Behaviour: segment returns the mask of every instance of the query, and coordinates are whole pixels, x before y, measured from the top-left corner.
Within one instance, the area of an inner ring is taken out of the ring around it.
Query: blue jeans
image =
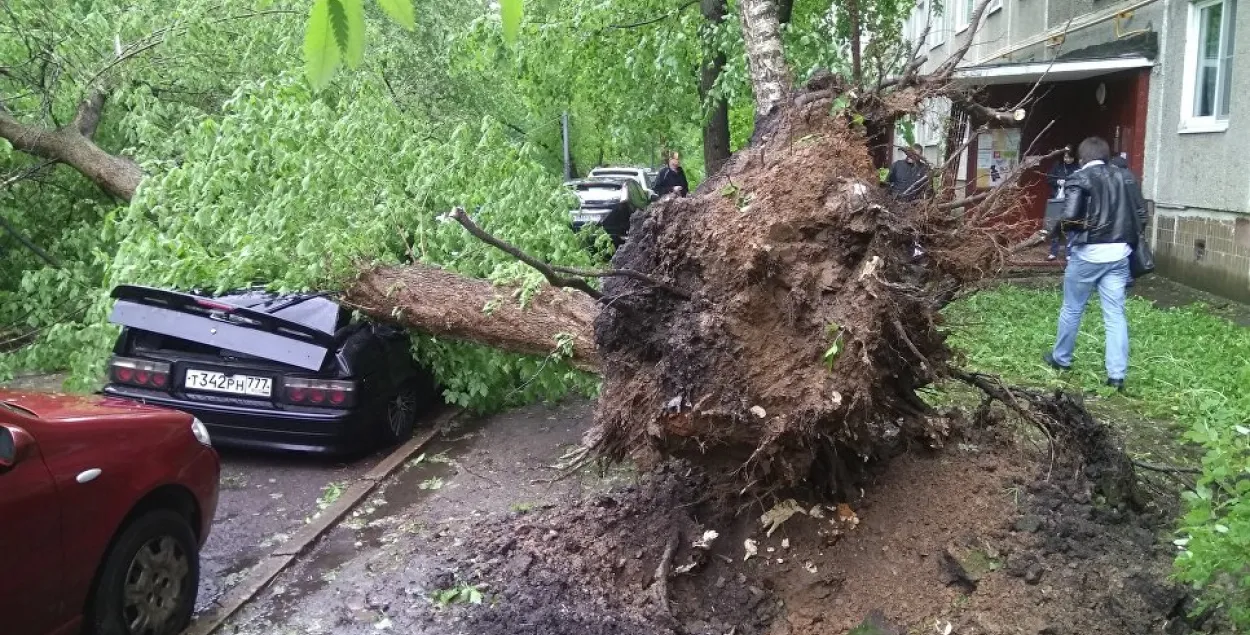
[[[1095,289],[1099,292],[1105,327],[1105,362],[1108,379],[1125,379],[1128,367],[1129,347],[1128,325],[1125,315],[1126,290],[1131,278],[1127,257],[1116,262],[1101,264],[1087,262],[1070,253],[1063,284],[1064,299],[1059,317],[1057,338],[1052,352],[1055,362],[1067,367],[1071,365],[1081,320],[1087,301]]]

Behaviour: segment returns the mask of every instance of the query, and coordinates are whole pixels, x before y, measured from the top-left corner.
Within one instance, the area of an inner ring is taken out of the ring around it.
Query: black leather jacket
[[[1146,225],[1146,205],[1138,182],[1130,171],[1112,166],[1094,164],[1077,171],[1065,181],[1065,205],[1062,215],[1050,229],[1051,234],[1058,230],[1060,224],[1076,244],[1126,243],[1135,244]]]

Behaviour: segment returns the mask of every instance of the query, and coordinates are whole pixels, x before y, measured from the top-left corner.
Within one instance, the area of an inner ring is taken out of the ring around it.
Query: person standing
[[[1146,209],[1140,187],[1131,172],[1108,165],[1110,150],[1106,141],[1096,136],[1083,141],[1077,150],[1082,166],[1065,181],[1063,212],[1050,229],[1055,232],[1061,229],[1069,233],[1073,245],[1063,282],[1063,303],[1059,316],[1056,340],[1052,349],[1043,355],[1043,360],[1053,368],[1063,371],[1070,370],[1082,316],[1088,299],[1096,288],[1099,294],[1105,327],[1105,363],[1108,385],[1123,391],[1129,360],[1129,335],[1125,312],[1126,291],[1131,279],[1129,258],[1146,222]]]
[[[1075,154],[1070,146],[1065,149],[1063,157],[1052,166],[1047,175],[1047,181],[1051,188],[1051,200],[1063,200],[1065,182],[1078,168]],[[1046,260],[1053,261],[1057,259],[1061,242],[1066,237],[1062,231],[1057,231],[1051,236],[1050,249]],[[1065,249],[1065,256],[1071,252],[1071,244],[1068,240]]]
[[[678,196],[686,196],[689,187],[687,179],[680,163],[680,154],[675,151],[669,155],[666,166],[659,171],[653,187],[655,194],[661,198],[672,192]]]
[[[889,171],[886,182],[890,189],[890,193],[897,199],[903,201],[913,201],[928,195],[931,189],[930,172],[922,157],[923,149],[921,145],[914,143],[912,147],[904,149],[905,158],[894,162]]]

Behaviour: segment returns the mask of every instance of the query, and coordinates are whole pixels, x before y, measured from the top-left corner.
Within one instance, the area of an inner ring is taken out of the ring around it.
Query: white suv
[[[588,175],[588,179],[607,178],[615,179],[626,178],[636,181],[646,194],[651,196],[654,192],[652,188],[657,173],[649,168],[627,167],[599,167],[591,170]]]

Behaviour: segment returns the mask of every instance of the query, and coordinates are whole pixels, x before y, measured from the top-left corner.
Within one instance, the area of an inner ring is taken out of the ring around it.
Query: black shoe
[[[1058,363],[1054,358],[1052,352],[1049,351],[1043,354],[1043,361],[1054,370],[1065,372],[1070,370],[1070,366],[1065,366]]]
[[[1120,392],[1124,392],[1125,388],[1125,384],[1124,379],[1114,379],[1108,378],[1106,385],[1115,389]]]

